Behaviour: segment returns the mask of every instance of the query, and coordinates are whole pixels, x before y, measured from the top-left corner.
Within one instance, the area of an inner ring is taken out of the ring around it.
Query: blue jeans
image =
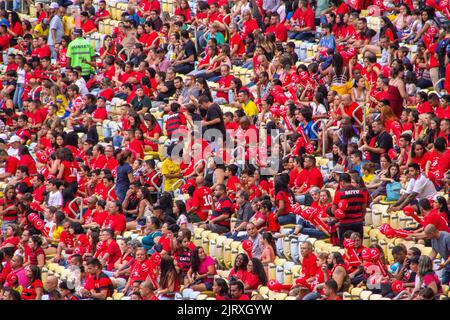
[[[224,235],[228,238],[230,238],[236,241],[242,241],[247,239],[248,237],[247,235],[243,236],[238,236],[238,232],[233,232],[235,233],[229,232]]]
[[[16,87],[13,98],[13,104],[18,107],[18,110],[21,111],[23,110],[23,104],[22,97],[24,90],[24,85],[22,84],[17,84]]]
[[[314,33],[310,32],[289,32],[288,35],[289,39],[302,40],[313,40],[314,38]]]
[[[295,224],[296,222],[296,215],[292,213],[289,213],[289,214],[282,216],[278,216],[278,223],[281,225],[291,224]]]
[[[441,279],[441,283],[444,285],[448,285],[450,281],[450,265],[447,265],[442,271]]]
[[[318,229],[313,225],[299,216],[297,218],[297,226],[301,227],[301,232],[299,233],[318,239],[325,239],[329,237],[322,231]]]

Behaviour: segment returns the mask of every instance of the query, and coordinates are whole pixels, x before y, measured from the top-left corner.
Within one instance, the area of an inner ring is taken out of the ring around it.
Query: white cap
[[[21,142],[21,140],[19,136],[15,135],[16,136],[12,136],[9,140],[9,142],[10,144],[16,142]]]
[[[50,9],[58,9],[59,8],[59,4],[55,2],[52,2],[50,5]]]

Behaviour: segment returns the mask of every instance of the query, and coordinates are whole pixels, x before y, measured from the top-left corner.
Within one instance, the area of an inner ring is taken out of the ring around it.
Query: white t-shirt
[[[84,79],[85,78],[79,78],[75,83],[78,87],[81,95],[84,95],[89,94],[89,90],[87,89],[86,82]]]
[[[313,115],[322,115],[327,114],[327,112],[326,107],[322,104],[318,104],[314,102],[311,102],[310,105],[311,106]]]
[[[187,217],[183,214],[181,215],[180,215],[176,222],[179,227],[181,228],[182,224],[184,224],[185,222],[187,229],[189,229],[192,233],[193,231],[193,227],[191,222],[190,224],[187,220]]]
[[[409,194],[413,192],[417,193],[417,199],[430,199],[435,196],[437,192],[433,183],[426,177],[422,174],[421,173],[417,179],[410,179],[410,180],[407,187],[406,193]]]
[[[63,200],[62,193],[59,191],[55,191],[57,192],[49,192],[49,196],[47,204],[49,206],[62,206],[63,204]]]

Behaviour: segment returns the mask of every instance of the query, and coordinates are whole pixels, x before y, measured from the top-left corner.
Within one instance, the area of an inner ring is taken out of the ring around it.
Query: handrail
[[[181,186],[180,187],[186,183],[185,179],[179,179],[171,186],[171,190],[174,191],[177,189],[175,187],[180,181],[183,182]]]
[[[105,199],[105,201],[109,200],[114,201],[116,200],[112,198],[111,194],[115,188],[115,184],[112,188],[110,188],[107,194],[107,198],[109,199]]]
[[[329,120],[325,119],[319,119],[315,121],[311,127],[311,130],[317,137],[319,140],[319,132],[315,130],[315,127],[319,122],[322,123],[322,156],[325,157],[325,153],[326,135],[326,122]]]
[[[82,212],[83,198],[81,197],[76,197],[70,202],[69,206],[69,210],[74,214],[77,219],[80,219],[82,216]],[[80,211],[81,212],[77,213],[72,209],[72,204],[76,202],[76,201],[80,201],[80,207],[79,205]]]
[[[151,183],[155,188],[158,193],[161,191],[161,187],[156,184],[154,180],[158,177],[162,176],[161,175],[161,173],[157,172],[151,179],[150,181]]]
[[[199,164],[204,162],[205,164],[205,169],[203,174],[205,177],[206,173],[206,169],[207,163],[206,159],[200,159],[199,162],[198,160],[194,166],[194,172],[198,175],[202,174],[199,171],[198,173],[197,167]]]
[[[352,118],[363,128],[365,128],[365,117],[364,115],[365,113],[363,108],[362,105],[358,105],[358,107],[356,107],[352,113]],[[356,116],[356,112],[360,109],[362,110],[363,118],[363,122],[361,122]]]

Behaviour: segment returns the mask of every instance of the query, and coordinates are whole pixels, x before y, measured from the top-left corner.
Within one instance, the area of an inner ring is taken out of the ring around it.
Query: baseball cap
[[[15,142],[19,142],[21,141],[19,136],[15,136],[17,135],[13,136],[9,139],[8,143],[10,143],[10,144]]]
[[[78,28],[74,28],[76,29],[73,29],[72,34],[77,35],[82,35],[82,30]]]
[[[58,9],[59,8],[59,4],[55,2],[52,2],[50,5],[50,9]]]

